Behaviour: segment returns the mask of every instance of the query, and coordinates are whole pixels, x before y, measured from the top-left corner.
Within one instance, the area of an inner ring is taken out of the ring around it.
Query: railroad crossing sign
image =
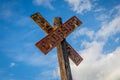
[[[83,59],[70,45],[70,44],[66,42],[66,39],[65,41],[64,39],[72,32],[80,25],[83,23],[75,16],[74,16],[71,18],[66,22],[64,24],[60,23],[61,25],[59,26],[58,24],[57,27],[54,27],[54,28],[47,22],[48,21],[44,19],[39,13],[36,13],[32,15],[31,18],[45,31],[48,35],[38,42],[37,41],[36,46],[45,54],[46,54],[52,49],[63,41],[64,40],[64,41],[65,45],[66,51],[71,60],[77,65],[81,64],[80,63]],[[69,79],[63,79],[65,80],[69,80]],[[70,80],[73,80],[71,78]],[[55,26],[55,24],[53,25]]]
[[[78,18],[74,16],[66,22],[64,23],[62,28],[59,28],[54,30],[54,29],[39,13],[36,13],[31,16],[31,17],[45,32],[50,35],[48,35],[36,44],[36,45],[44,54],[48,54],[46,53],[48,52],[59,43],[65,38],[63,37],[65,37],[70,33],[77,27],[83,22],[81,22],[77,19]],[[81,56],[71,47],[69,43],[65,42],[67,43],[68,53],[69,51],[69,56],[76,65],[80,65],[78,64],[83,60]]]

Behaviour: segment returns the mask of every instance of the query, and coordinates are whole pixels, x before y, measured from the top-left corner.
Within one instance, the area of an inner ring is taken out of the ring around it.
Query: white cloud
[[[87,28],[83,28],[73,33],[74,36],[72,37],[74,38],[78,37],[82,35],[84,35],[90,38],[91,39],[92,39],[94,35],[94,31],[90,30]]]
[[[107,10],[106,9],[102,7],[96,7],[98,8],[93,11],[95,12],[99,12]]]
[[[84,45],[85,49],[82,51],[79,52],[82,53],[82,56],[85,57],[84,59],[90,62],[94,61],[98,59],[98,55],[100,57],[99,55],[101,54],[103,47],[104,43],[95,41],[92,42],[88,42],[84,43]],[[93,57],[94,54],[94,59]],[[89,53],[89,54],[88,55],[88,53]]]
[[[30,18],[27,16],[27,17],[24,16],[21,14],[21,8],[19,7],[20,4],[19,4],[19,2],[16,2],[16,1],[6,1],[6,2],[3,2],[1,4],[0,10],[1,12],[0,12],[0,16],[2,20],[5,20],[6,22],[11,22],[12,24],[17,24],[22,26],[26,24],[28,24],[29,21],[29,24],[30,24]],[[19,8],[19,11],[18,8]],[[27,22],[27,23],[26,23]]]
[[[53,60],[57,60],[55,55],[52,55],[48,57],[48,56],[43,55],[39,55],[38,53],[29,54],[23,53],[25,54],[20,54],[12,55],[13,58],[17,61],[26,63],[27,65],[36,66],[40,66],[52,64],[52,63],[56,61]],[[50,58],[51,61],[49,61]],[[47,61],[47,59],[48,59],[48,60]],[[55,65],[55,64],[54,63],[54,65]]]
[[[106,20],[110,17],[107,16],[109,15],[103,14],[99,16],[95,19],[102,21]]]
[[[58,66],[55,71],[54,69],[53,75],[55,79],[56,80],[57,80],[58,77],[60,77],[60,71]]]
[[[120,16],[115,17],[112,21],[111,21],[108,23],[103,24],[103,25],[99,31],[97,32],[96,37],[97,39],[101,39],[100,38],[104,40],[108,39],[108,37],[113,35],[119,32],[120,32],[120,25],[119,27],[120,23]]]
[[[16,24],[21,26],[32,25],[30,24],[31,22],[30,17],[26,16],[21,16],[20,15],[19,20],[16,21]]]
[[[97,17],[102,20],[103,23],[102,24],[101,28],[96,32],[92,30],[90,30],[87,28],[82,28],[74,33],[73,34],[74,38],[76,38],[82,35],[86,35],[87,36],[91,39],[102,40],[103,41],[107,41],[108,38],[113,35],[120,32],[120,25],[119,27],[120,23],[120,8],[119,10],[120,6],[118,6],[114,8],[109,12],[111,13],[107,15],[105,14],[104,13]],[[116,14],[112,15],[113,12],[111,12],[116,10],[117,11]],[[106,20],[109,18],[107,17],[113,17],[110,21]]]
[[[97,9],[96,8],[94,12],[96,12],[95,14],[97,14],[97,17],[96,18],[97,20],[104,21],[104,22],[110,19],[113,19],[114,17],[116,17],[116,16],[120,16],[120,5],[115,6],[113,9],[109,10],[102,7],[99,8],[99,7]],[[99,15],[98,15],[99,14]]]
[[[12,16],[12,11],[10,10],[2,10],[0,14],[1,17],[5,19],[6,19]]]
[[[118,36],[115,40],[116,43],[120,42],[120,38]]]
[[[15,54],[8,54],[8,56],[14,59],[14,61],[19,62],[23,62],[21,63],[28,66],[37,67],[45,67],[46,70],[39,71],[41,72],[39,73],[35,76],[34,75],[34,80],[40,80],[42,76],[42,78],[43,80],[48,79],[48,80],[52,80],[57,79],[59,75],[58,72],[58,68],[54,69],[52,68],[58,65],[57,62],[57,55],[53,53],[51,55],[51,51],[48,55],[41,54],[41,55],[38,53],[31,53],[31,51],[33,51],[33,48],[32,50],[30,45],[31,44],[26,44],[22,46],[24,50],[25,48],[26,50],[25,52],[18,53],[18,50],[14,49],[15,50],[11,52],[13,53],[17,53]],[[11,68],[15,66],[17,64],[13,62],[10,64],[10,66]],[[28,52],[27,49],[29,50]],[[27,54],[26,52],[27,51]],[[30,54],[29,52],[30,51]]]
[[[112,16],[116,16],[114,17],[119,16],[120,16],[120,5],[115,6],[110,12],[110,15]]]
[[[47,70],[43,72],[38,73],[34,78],[34,80],[42,80],[40,79],[45,80],[47,80],[45,79],[50,80],[59,80],[59,76],[60,77],[58,73],[58,67],[56,70],[52,69]],[[41,78],[41,76],[42,76],[42,77]]]
[[[52,0],[33,0],[33,4],[37,5],[38,6],[42,5],[47,7],[51,9],[54,9],[53,5],[51,3],[54,1]]]
[[[0,11],[0,17],[7,20],[8,19],[14,16],[13,15],[14,11],[13,13],[14,6],[18,5],[17,4],[16,2],[12,2],[8,1],[10,2],[5,2],[4,4],[4,1],[1,5],[0,9],[1,13]]]
[[[72,10],[76,12],[77,13],[83,13],[85,11],[90,11],[92,7],[92,5],[90,1],[91,0],[64,0],[67,1],[70,6],[71,6]]]
[[[74,33],[75,37],[82,35],[86,35],[90,37],[89,35],[92,33],[92,37],[91,37],[93,41],[90,42],[86,40],[87,41],[83,41],[81,46],[85,47],[85,49],[83,50],[81,50],[78,52],[82,54],[80,54],[83,58],[83,59],[82,63],[78,66],[76,66],[72,61],[71,64],[73,79],[76,80],[119,80],[120,78],[120,62],[119,64],[120,58],[120,46],[116,47],[116,49],[111,52],[104,54],[104,53],[103,49],[107,42],[110,37],[116,35],[118,33],[120,33],[120,16],[118,6],[116,10],[116,7],[112,9],[113,11],[117,10],[117,12],[113,14],[115,15],[108,14],[109,18],[111,15],[112,19],[108,21],[107,21],[103,19],[106,23],[103,23],[100,29],[96,32],[89,30],[85,28],[82,29],[75,34]],[[119,40],[117,37],[116,42]]]
[[[102,21],[102,25],[100,30],[97,32],[95,38],[96,36],[96,39],[100,40],[107,41],[107,40],[109,37],[114,35],[115,34],[120,33],[120,25],[119,27],[120,23],[119,24],[120,20],[120,5],[118,5],[116,6],[109,11],[110,12],[104,13],[104,12],[100,15],[97,17],[97,19]]]
[[[13,62],[9,64],[11,65],[10,66],[11,68],[15,66],[17,64]]]
[[[75,67],[77,66],[72,64],[71,66],[72,68],[72,72],[74,80],[80,80],[78,79],[85,80],[119,80],[120,78],[120,62],[119,64],[120,58],[119,58],[120,56],[119,51],[120,53],[120,48],[119,46],[116,50],[111,53],[110,53],[107,55],[95,53],[90,52],[90,50],[94,52],[94,51],[96,48],[91,49],[87,49],[85,52],[85,53],[82,54],[82,56],[84,59],[82,63],[77,67]],[[99,48],[98,46],[97,50]]]

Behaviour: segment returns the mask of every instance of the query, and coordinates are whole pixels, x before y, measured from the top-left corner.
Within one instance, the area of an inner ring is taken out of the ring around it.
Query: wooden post
[[[68,55],[67,50],[66,44],[66,40],[64,39],[61,43],[57,45],[58,61],[59,61],[60,70],[61,80],[72,80],[71,70],[70,67]],[[54,29],[56,29],[58,27],[62,27],[62,21],[60,17],[55,17],[54,20]],[[61,35],[62,37],[62,34]]]

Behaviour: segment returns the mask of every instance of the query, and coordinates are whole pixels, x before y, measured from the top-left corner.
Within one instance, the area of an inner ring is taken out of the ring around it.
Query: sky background
[[[0,80],[60,80],[59,70],[59,66],[57,56],[56,48],[55,48],[46,55],[43,54],[35,45],[35,43],[42,39],[42,38],[46,36],[45,32],[29,17],[36,12],[40,12],[43,17],[52,25],[53,25],[53,21],[52,21],[54,17],[58,16],[62,18],[63,23],[73,16],[77,16],[83,23],[80,27],[76,29],[73,33],[69,35],[66,39],[70,44],[83,58],[84,59],[79,66],[76,66],[70,59],[70,64],[72,72],[73,78],[73,80],[120,80],[120,0],[0,0]]]

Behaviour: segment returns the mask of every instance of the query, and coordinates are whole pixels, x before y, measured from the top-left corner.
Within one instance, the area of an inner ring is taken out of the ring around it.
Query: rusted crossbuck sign
[[[69,34],[73,32],[76,28],[82,24],[82,22],[75,16],[74,16],[67,21],[63,24],[62,23],[61,18],[57,17],[54,20],[54,28],[38,13],[36,13],[32,15],[31,18],[45,31],[48,35],[41,40],[36,43],[36,46],[45,54],[46,54],[52,49],[56,46],[57,46],[58,54],[59,63],[60,67],[61,79],[64,80],[72,80],[71,72],[69,64],[69,60],[68,58],[69,56],[71,60],[77,65],[81,64],[80,63],[83,59],[70,45],[65,39]]]

